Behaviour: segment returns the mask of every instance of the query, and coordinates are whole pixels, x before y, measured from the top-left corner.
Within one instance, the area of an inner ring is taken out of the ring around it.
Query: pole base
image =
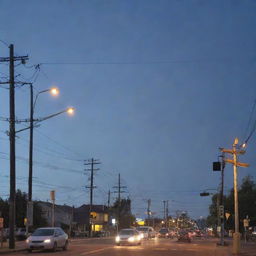
[[[239,232],[235,232],[233,235],[233,254],[237,255],[238,254],[240,253],[240,244],[241,234]]]

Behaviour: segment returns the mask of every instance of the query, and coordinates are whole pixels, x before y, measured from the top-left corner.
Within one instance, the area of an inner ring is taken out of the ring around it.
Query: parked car
[[[152,227],[146,226],[139,226],[141,227],[137,227],[137,232],[138,230],[141,235],[141,237],[143,237],[145,239],[155,238],[156,237],[156,233],[154,229]]]
[[[168,228],[161,228],[158,233],[158,237],[161,238],[169,238],[170,236],[170,232]]]
[[[61,228],[55,227],[48,227],[44,228],[40,228],[36,229],[34,233],[26,239],[27,249],[28,252],[32,252],[32,250],[36,250],[41,249],[41,250],[48,249],[55,251],[58,249],[56,248],[62,248],[63,250],[67,250],[69,241],[68,240],[68,236]]]
[[[140,234],[137,230],[133,229],[122,229],[118,234],[115,239],[116,245],[126,244],[141,245],[141,238]]]

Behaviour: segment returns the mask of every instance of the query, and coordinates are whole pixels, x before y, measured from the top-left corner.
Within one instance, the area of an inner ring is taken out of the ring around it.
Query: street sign
[[[221,205],[219,207],[219,216],[220,218],[224,218],[224,207],[225,206]]]
[[[250,219],[244,219],[243,222],[244,227],[249,227],[249,223]]]

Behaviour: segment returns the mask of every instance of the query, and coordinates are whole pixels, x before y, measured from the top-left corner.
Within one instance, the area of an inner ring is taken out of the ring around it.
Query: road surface
[[[22,252],[11,254],[17,256],[25,255],[29,255],[48,256],[52,255],[57,256],[102,256],[227,256],[231,255],[227,252],[227,248],[216,247],[215,242],[210,240],[195,240],[191,243],[181,242],[177,242],[176,240],[166,239],[153,239],[149,241],[145,241],[139,246],[115,246],[113,238],[99,238],[97,239],[84,239],[76,240],[71,242],[67,251],[62,251],[61,249],[56,252],[35,251],[34,250],[32,254],[27,252]]]

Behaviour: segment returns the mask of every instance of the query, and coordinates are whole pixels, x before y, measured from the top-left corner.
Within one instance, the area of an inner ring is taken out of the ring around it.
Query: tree
[[[116,216],[115,217],[118,221],[119,213],[120,215],[120,220],[119,227],[120,229],[124,228],[128,228],[133,225],[133,224],[135,221],[135,217],[132,215],[131,210],[131,200],[129,199],[121,199],[120,204],[120,209],[119,208],[119,202],[117,199],[115,202],[111,208],[110,207],[110,212],[112,216]],[[118,212],[120,211],[120,213]]]
[[[240,228],[242,232],[243,220],[247,216],[249,217],[251,226],[256,226],[256,186],[251,176],[246,176],[242,181],[240,188],[238,190],[239,210]],[[235,190],[231,189],[228,195],[224,197],[223,201],[224,203],[225,211],[231,214],[229,218],[225,222],[225,227],[227,230],[234,229],[234,191]],[[209,215],[207,219],[207,224],[216,228],[217,224],[217,198],[218,194],[214,194],[212,198],[212,203],[209,207]]]
[[[21,191],[22,190],[17,190],[16,195],[16,227],[24,227],[24,220],[26,217],[27,199],[27,195],[26,193]],[[46,226],[47,225],[47,221],[42,217],[42,210],[40,206],[35,202],[34,204],[33,219],[34,224],[33,222],[35,228],[38,227]],[[8,200],[4,200],[0,197],[0,211],[4,220],[4,227],[7,228],[9,224],[9,205]]]

